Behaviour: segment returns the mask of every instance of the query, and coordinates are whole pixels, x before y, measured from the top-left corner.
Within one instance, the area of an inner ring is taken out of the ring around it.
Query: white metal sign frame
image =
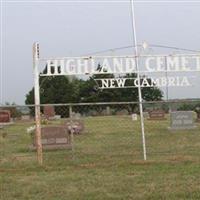
[[[47,64],[53,62],[55,65],[55,61],[62,60],[66,61],[74,59],[78,61],[78,59],[83,61],[86,60],[99,58],[99,56],[91,57],[75,57],[53,58],[47,59],[39,58],[39,44],[34,42],[33,49],[33,57],[34,79],[34,85],[35,105],[35,109],[36,131],[37,156],[38,164],[42,164],[43,160],[42,153],[41,135],[40,112],[40,95],[39,76],[52,76],[71,75],[71,73],[67,74],[67,73],[62,74],[58,73],[50,73],[50,71],[45,74],[39,72],[39,63],[45,61]],[[152,58],[158,58],[163,57],[163,55],[148,55],[149,56],[138,55],[138,51],[136,47],[136,55],[132,56],[128,55],[129,56],[100,56],[105,59],[109,58],[113,59],[122,58],[133,58],[135,61],[135,65],[133,73],[137,74],[137,86],[124,86],[124,85],[115,88],[130,88],[137,87],[138,89],[139,99],[140,117],[142,137],[143,151],[144,160],[147,160],[147,155],[145,137],[144,123],[143,110],[143,102],[141,90],[142,87],[149,87],[146,85],[141,85],[140,81],[141,79],[141,73],[139,64],[139,60],[141,57]],[[195,69],[190,68],[185,65],[184,68],[179,69],[173,68],[173,70],[165,69],[142,71],[143,74],[144,72],[151,73],[175,73],[179,72],[184,73],[188,73],[200,72],[200,54],[181,54],[179,55],[175,55],[172,57],[179,57],[188,59],[193,58],[196,60]],[[98,74],[111,74],[116,72],[109,71],[102,73],[98,71],[97,72],[89,73],[89,75]],[[54,71],[58,72],[60,67],[59,65],[56,66],[51,64],[51,67],[53,67]],[[83,72],[77,72],[72,75],[88,75],[87,73]],[[164,60],[172,55],[164,55]],[[104,89],[112,89],[114,88],[105,87]],[[108,79],[96,79],[99,80],[110,80]],[[123,73],[130,73],[132,72],[126,71]],[[113,80],[118,79],[120,78],[113,78]],[[187,63],[185,59],[184,59],[184,63]],[[123,78],[126,79],[133,79],[131,78]],[[177,85],[178,88],[182,85]]]

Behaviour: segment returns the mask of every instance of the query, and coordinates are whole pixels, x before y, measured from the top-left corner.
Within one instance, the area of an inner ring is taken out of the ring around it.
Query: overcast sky
[[[3,37],[3,52],[2,75],[3,79],[1,87],[2,92],[1,103],[10,102],[15,102],[19,104],[24,104],[25,96],[33,86],[32,53],[32,45],[34,41],[39,41],[41,50],[41,57],[46,57],[77,56],[112,48],[125,46],[133,44],[130,15],[130,4],[128,1],[124,2],[85,2],[79,3],[67,2],[48,2],[50,3],[32,2],[27,0],[26,2],[11,2],[7,1],[3,2],[3,27],[2,31]],[[179,3],[161,2],[155,3],[139,2],[135,3],[138,44],[146,41],[152,44],[161,44],[171,46],[183,47],[183,48],[200,50],[200,28],[199,24],[200,14],[200,2],[193,3],[188,1],[188,3]],[[174,89],[170,89],[170,98],[200,97],[199,87],[200,83],[200,78],[196,79],[194,88]],[[152,49],[151,52],[156,53],[162,52],[161,49]],[[125,52],[112,52],[112,54],[119,54]],[[125,53],[131,53],[134,51],[130,49]],[[200,77],[200,73],[196,74]]]

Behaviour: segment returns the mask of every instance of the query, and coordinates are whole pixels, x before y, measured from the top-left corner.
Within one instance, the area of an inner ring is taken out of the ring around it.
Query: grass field
[[[10,126],[5,130],[7,134],[1,134],[0,139],[0,149],[1,153],[0,162],[1,200],[79,200],[129,199],[200,199],[200,124],[197,124],[198,128],[194,130],[190,130],[171,132],[166,128],[169,126],[169,121],[145,121],[146,138],[147,148],[147,162],[143,161],[140,127],[139,121],[133,122],[130,117],[117,116],[113,117],[91,117],[85,118],[86,133],[75,137],[75,150],[73,154],[70,150],[44,151],[44,164],[42,167],[37,165],[35,152],[29,151],[28,147],[31,142],[30,136],[26,132],[26,128],[32,125],[29,123],[16,123]]]

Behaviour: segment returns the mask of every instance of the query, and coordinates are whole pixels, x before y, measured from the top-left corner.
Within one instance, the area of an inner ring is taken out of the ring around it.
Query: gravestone
[[[149,117],[149,113],[147,112],[143,112],[143,117],[146,119],[150,118]]]
[[[153,111],[149,111],[149,118],[147,119],[152,120],[165,120],[166,119],[165,116],[165,112],[162,110],[151,110]]]
[[[194,124],[194,117],[193,119],[194,112],[192,111],[174,111],[176,112],[171,112],[170,115],[170,125],[169,129],[172,130],[176,130],[193,129],[197,127]]]
[[[108,105],[106,108],[101,111],[101,116],[110,116],[112,111],[110,107]]]
[[[71,117],[72,119],[79,120],[81,118],[81,114],[79,113],[72,112]]]
[[[0,110],[0,124],[4,125],[12,123],[11,122],[11,114],[9,110]]]
[[[43,149],[63,149],[68,148],[66,149],[71,149],[72,146],[71,143],[70,135],[66,127],[62,126],[51,126],[47,127],[42,127],[41,130],[41,141]],[[36,138],[34,133],[33,138],[33,143],[30,148],[32,149],[36,149]]]
[[[135,113],[134,112],[131,116],[133,121],[137,121],[137,114]]]
[[[45,118],[49,120],[50,119],[54,119],[55,115],[55,111],[53,106],[45,106],[44,109],[44,114]]]
[[[107,106],[106,109],[106,114],[107,116],[111,115],[111,111],[109,106]]]

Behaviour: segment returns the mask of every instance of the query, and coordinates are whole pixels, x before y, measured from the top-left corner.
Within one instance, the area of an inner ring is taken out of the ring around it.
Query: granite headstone
[[[47,127],[42,127],[41,130],[41,139],[42,145],[44,149],[56,149],[71,148],[71,144],[70,135],[66,127],[62,126],[51,126]],[[33,138],[33,145],[29,148],[33,149],[36,149],[36,138],[34,133]]]
[[[44,115],[46,119],[53,119],[55,116],[55,111],[53,106],[45,106],[44,109]]]
[[[170,113],[170,125],[169,129],[172,130],[176,130],[193,129],[197,127],[194,124],[194,117],[193,119],[194,112],[192,111],[175,111]]]
[[[0,110],[0,123],[4,124],[12,122],[11,121],[11,114],[9,110]]]
[[[151,110],[153,111],[149,111],[149,120],[165,120],[166,119],[165,116],[165,112],[162,110]]]

